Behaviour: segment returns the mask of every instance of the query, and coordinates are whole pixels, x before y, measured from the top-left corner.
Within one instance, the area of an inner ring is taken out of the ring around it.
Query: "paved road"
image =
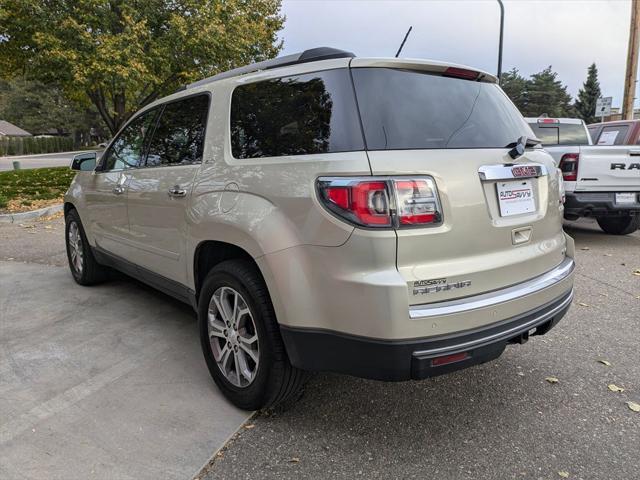
[[[207,479],[395,479],[561,479],[566,473],[570,479],[640,479],[640,415],[627,408],[626,401],[640,402],[640,277],[631,274],[640,267],[640,232],[624,238],[603,235],[592,222],[579,221],[566,228],[576,240],[578,264],[575,301],[569,315],[546,337],[534,337],[524,346],[511,346],[498,361],[453,374],[419,382],[383,383],[327,374],[316,375],[300,402],[286,413],[264,414],[253,421],[253,428],[245,429],[223,450],[203,477]],[[626,389],[621,393],[610,392],[606,385],[613,383]],[[544,380],[551,375],[560,381],[553,385]],[[611,362],[610,368],[596,361],[600,357]]]
[[[84,288],[73,283],[66,267],[55,266],[65,262],[62,219],[0,225],[0,478],[4,480],[23,479],[190,479],[249,415],[226,403],[212,382],[201,354],[194,313],[190,308],[134,281],[120,278],[100,286]]]
[[[81,153],[87,152],[87,150],[83,151],[66,152],[46,154],[21,156],[12,156],[0,157],[0,171],[13,170],[13,161],[20,161],[22,169],[27,169],[51,167],[69,166],[74,155]],[[98,152],[98,159],[102,152]]]

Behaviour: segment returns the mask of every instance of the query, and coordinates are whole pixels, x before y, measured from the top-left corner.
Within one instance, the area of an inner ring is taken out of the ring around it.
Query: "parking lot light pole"
[[[499,82],[501,82],[502,68],[502,62],[503,42],[504,20],[504,6],[502,0],[497,0],[499,4],[500,8],[500,28],[499,39],[498,58],[498,62],[497,75]]]

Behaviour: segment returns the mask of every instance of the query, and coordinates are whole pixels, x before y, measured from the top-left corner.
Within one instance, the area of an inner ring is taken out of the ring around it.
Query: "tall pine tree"
[[[575,115],[573,107],[571,104],[571,97],[567,91],[567,87],[557,78],[558,74],[549,67],[538,73],[532,75],[528,83],[527,94],[528,101],[526,109],[522,112],[527,116],[539,116],[546,113],[549,117],[569,117]]]
[[[598,79],[598,72],[595,62],[588,69],[588,73],[587,78],[579,92],[575,103],[575,107],[578,117],[584,120],[587,124],[594,123],[600,120],[595,116],[596,102],[601,95],[601,91]]]

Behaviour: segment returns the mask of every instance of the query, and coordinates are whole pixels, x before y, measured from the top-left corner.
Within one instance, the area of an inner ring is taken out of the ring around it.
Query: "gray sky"
[[[359,56],[393,56],[409,26],[413,29],[401,56],[433,59],[465,64],[495,73],[497,66],[497,51],[499,27],[499,8],[496,0],[386,0],[284,0],[282,9],[287,18],[281,37],[284,41],[283,55],[318,46],[332,46],[352,51]],[[505,22],[503,71],[516,66],[525,77],[551,65],[574,98],[585,79],[588,66],[594,61],[598,66],[601,88],[604,96],[613,96],[613,106],[620,106],[623,92],[631,0],[505,0]]]

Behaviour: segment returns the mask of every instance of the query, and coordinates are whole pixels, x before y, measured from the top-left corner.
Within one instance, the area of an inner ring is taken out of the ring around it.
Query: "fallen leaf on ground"
[[[558,475],[563,478],[569,478],[569,472],[565,471],[558,471]]]
[[[604,359],[598,359],[597,361],[602,364],[606,366],[611,366],[611,363],[608,361]]]
[[[640,404],[637,403],[632,401],[627,401],[626,403],[629,408],[630,409],[635,412],[640,412]]]
[[[640,276],[640,269],[636,270],[634,270],[633,273],[633,275],[638,276]]]
[[[43,228],[48,229],[52,229],[54,228],[50,225],[47,225]]]
[[[297,463],[301,460],[299,458],[295,457],[294,457],[289,460],[290,463]]]
[[[545,380],[549,383],[554,384],[559,382],[559,380],[555,377],[546,377]]]
[[[590,248],[588,247],[582,247],[581,250],[590,250]]]
[[[605,253],[604,256],[611,257],[612,255],[613,254],[607,253]]]
[[[255,426],[255,424],[248,424],[243,427],[246,429],[253,429]]]
[[[618,385],[613,384],[609,384],[608,387],[609,390],[613,392],[623,392],[624,390],[625,389],[617,386]]]
[[[590,305],[583,302],[580,302],[577,304],[583,307],[590,307]]]

